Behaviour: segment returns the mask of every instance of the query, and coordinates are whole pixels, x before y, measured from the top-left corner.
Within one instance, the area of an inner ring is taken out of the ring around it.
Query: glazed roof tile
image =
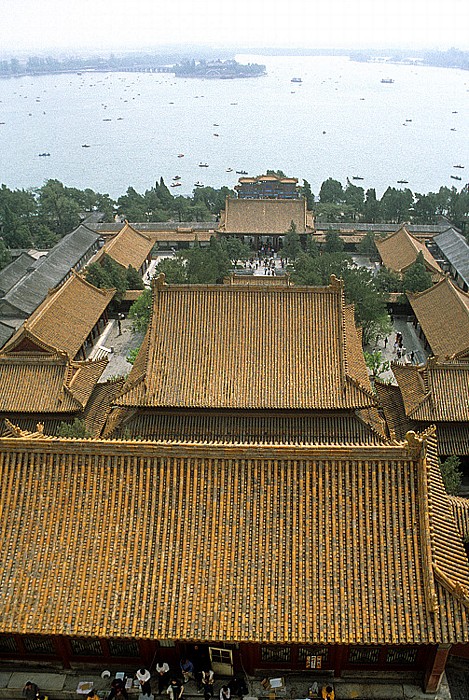
[[[469,363],[457,362],[440,363],[430,358],[425,366],[403,365],[393,363],[392,368],[400,389],[407,417],[414,420],[433,422],[441,421],[456,422],[464,422],[469,421]]]
[[[423,292],[413,294],[407,293],[409,301],[434,355],[442,359],[462,353],[469,349],[469,294],[462,291],[448,278],[444,278],[439,282]]]
[[[382,425],[377,414],[368,415],[368,411],[319,413],[305,412],[263,412],[243,411],[237,412],[154,410],[117,409],[118,415],[111,414],[103,433],[103,437],[130,437],[149,440],[187,440],[193,442],[222,442],[232,444],[239,442],[254,444],[276,443],[281,444],[328,444],[333,436],[338,443],[359,445],[382,444],[386,441]]]
[[[115,293],[115,289],[98,289],[85,280],[81,275],[73,272],[67,281],[61,286],[51,291],[46,299],[36,310],[5,346],[3,351],[7,352],[16,345],[20,344],[26,330],[40,341],[59,350],[64,351],[73,359],[102,314],[109,304]]]
[[[449,496],[448,499],[453,512],[460,536],[467,541],[469,537],[469,498],[454,496]]]
[[[384,238],[379,237],[375,237],[375,242],[379,253],[383,263],[389,269],[399,273],[405,272],[415,262],[419,251],[423,254],[426,268],[432,273],[442,274],[441,269],[426,246],[410,233],[404,225],[397,231]]]
[[[302,199],[283,200],[267,199],[244,199],[226,198],[224,217],[220,230],[227,233],[264,234],[285,234],[290,228],[292,220],[298,233],[304,233],[306,229],[306,200]]]
[[[345,308],[342,284],[337,281],[325,288],[258,285],[253,280],[252,285],[240,286],[236,284],[171,286],[155,283],[152,319],[144,345],[132,370],[125,391],[116,404],[127,406],[275,409],[357,409],[375,405],[363,356],[350,309]]]
[[[95,385],[107,365],[107,359],[94,362],[72,362],[65,353],[39,353],[30,354],[24,352],[13,355],[0,354],[0,384],[2,388],[0,395],[0,412],[4,414],[19,413],[37,414],[46,413],[70,413],[83,411]]]
[[[102,250],[103,254],[106,253],[118,263],[126,269],[131,266],[138,271],[148,256],[155,242],[147,235],[142,233],[126,222],[117,235],[107,242],[105,246]]]
[[[0,439],[0,485],[6,517],[0,519],[0,631],[78,636],[203,640],[359,644],[469,642],[469,567],[435,463],[434,446],[424,462],[420,444],[411,454],[403,445],[351,449],[332,445],[314,448],[271,446],[258,447],[236,446],[46,439],[38,435]],[[214,562],[223,562],[224,576],[213,576]]]

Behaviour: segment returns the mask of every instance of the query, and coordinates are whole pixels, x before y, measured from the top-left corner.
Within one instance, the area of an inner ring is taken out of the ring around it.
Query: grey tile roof
[[[97,249],[100,235],[83,225],[79,227],[62,238],[47,255],[39,260],[35,269],[25,275],[0,299],[0,315],[5,316],[18,315],[26,318],[34,311],[45,298],[49,290],[57,286],[66,279],[71,269],[90,257],[91,251]]]
[[[4,295],[27,273],[28,269],[32,267],[38,263],[35,258],[23,251],[19,256],[3,269],[0,272],[0,294]]]
[[[0,320],[0,349],[8,341],[15,331],[15,327],[14,326]]]
[[[457,231],[454,228],[450,228],[434,237],[434,241],[443,255],[454,268],[469,287],[469,246],[465,238]]]

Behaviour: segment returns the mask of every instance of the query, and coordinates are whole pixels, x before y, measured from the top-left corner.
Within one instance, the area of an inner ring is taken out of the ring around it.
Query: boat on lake
[[[183,184],[180,182],[174,182],[170,184],[170,188],[171,186],[172,188],[181,186]]]
[[[383,78],[381,79],[381,83],[388,84],[393,84],[395,82],[394,79],[387,77],[389,78]]]
[[[302,78],[298,77],[295,77],[291,79],[291,82],[294,83],[302,83]]]
[[[181,176],[177,175],[173,177],[173,180],[176,181],[181,180]]]
[[[364,180],[364,178],[360,176],[352,176],[352,180]]]
[[[460,181],[463,179],[460,176],[454,175],[449,176],[453,179]]]
[[[457,164],[452,167],[456,168],[463,169],[465,166],[461,164]]]
[[[247,171],[243,171],[245,170],[241,171],[236,171],[236,174],[244,175],[248,175]]]
[[[207,163],[204,163],[200,162],[199,165],[199,167],[205,167],[203,168],[209,167]]]
[[[90,145],[88,144],[82,144],[82,148],[90,148]]]
[[[49,157],[51,154],[47,152],[42,153],[38,154],[40,158],[41,157]]]
[[[180,158],[184,157],[184,154],[180,153],[178,154],[178,158]]]
[[[226,169],[227,174],[228,173],[233,172],[233,169],[231,168],[227,168],[229,169]]]
[[[397,183],[400,184],[408,184],[408,181],[406,180],[398,180]]]
[[[200,188],[205,186],[202,183],[198,182],[194,184],[194,187]]]

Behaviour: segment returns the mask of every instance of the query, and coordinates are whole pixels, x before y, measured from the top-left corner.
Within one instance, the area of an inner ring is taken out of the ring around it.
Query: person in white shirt
[[[220,700],[230,700],[231,694],[230,688],[228,686],[224,685],[223,685],[220,690],[219,696]]]
[[[158,683],[158,694],[162,694],[167,687],[169,682],[169,666],[166,662],[158,661],[156,665],[156,671]]]

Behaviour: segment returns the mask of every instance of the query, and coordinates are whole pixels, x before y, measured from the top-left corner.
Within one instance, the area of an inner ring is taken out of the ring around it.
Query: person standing
[[[143,696],[151,697],[151,688],[150,681],[151,675],[149,671],[145,668],[141,668],[136,672],[136,676],[140,684],[140,691]]]
[[[161,695],[168,685],[169,673],[169,666],[167,662],[158,661],[156,665],[156,669],[158,684],[158,694]]]

